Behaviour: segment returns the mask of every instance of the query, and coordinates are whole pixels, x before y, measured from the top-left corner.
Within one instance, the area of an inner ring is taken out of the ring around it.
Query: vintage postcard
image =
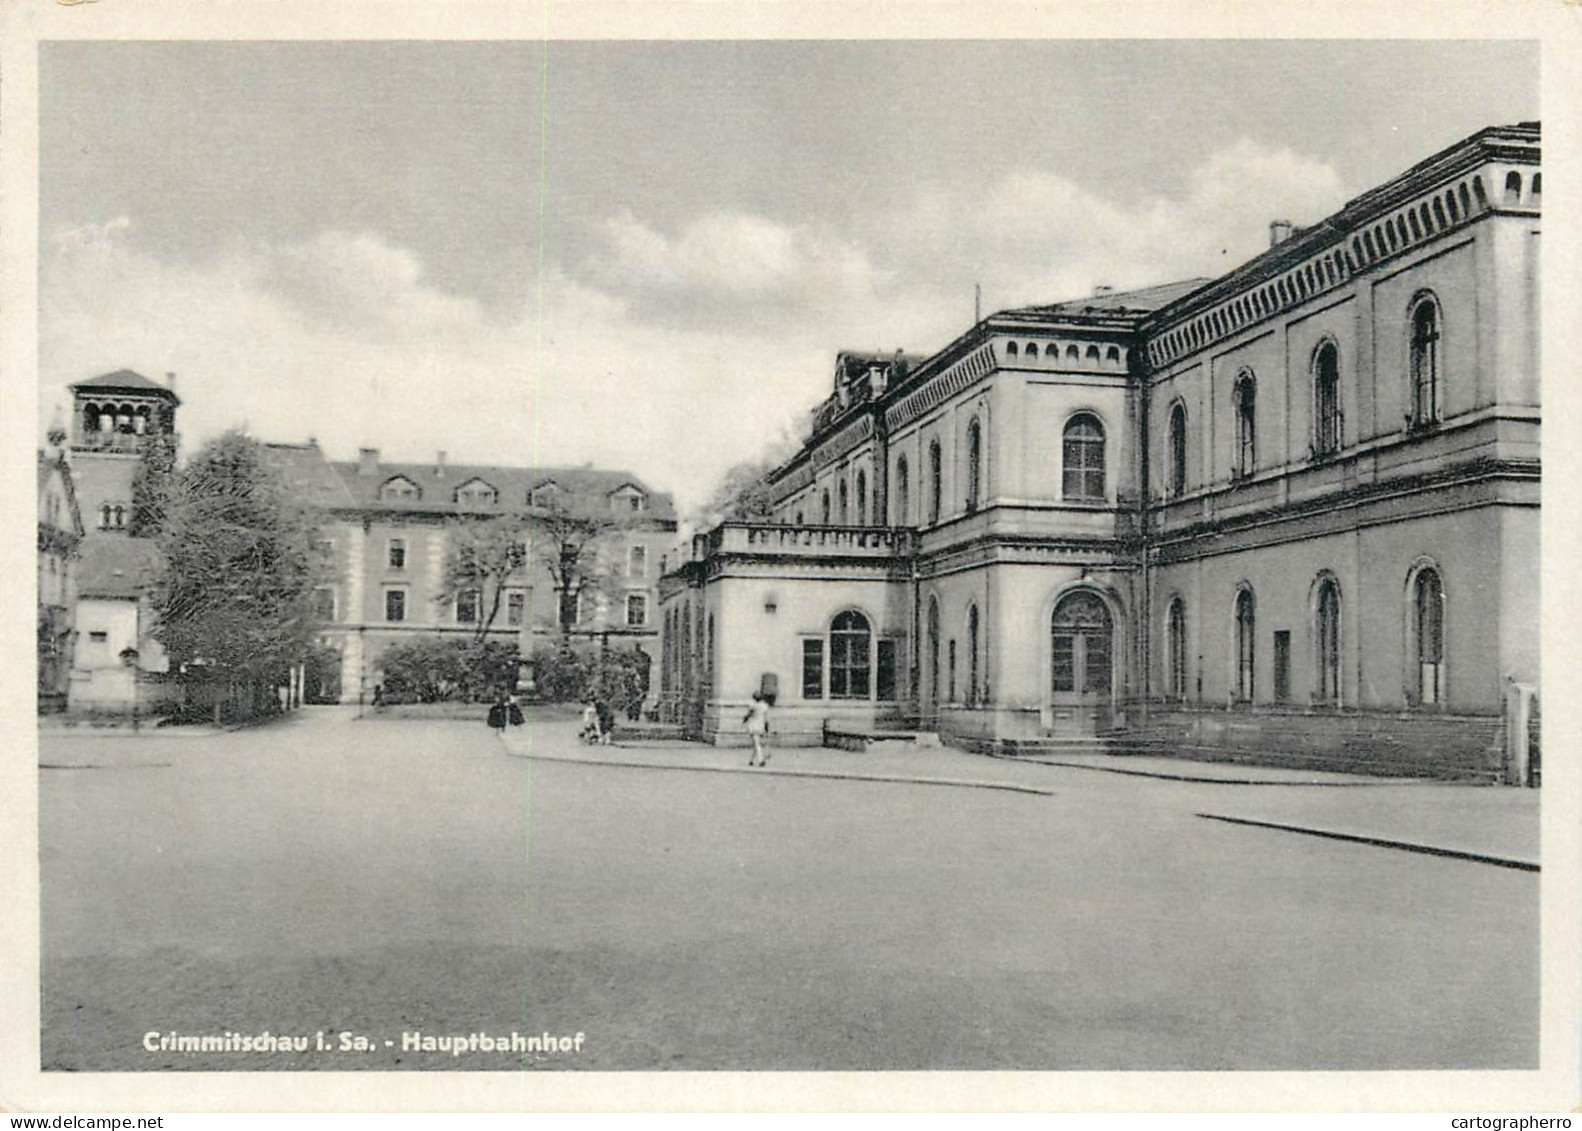
[[[0,1106],[12,1112],[607,1108],[1568,1111],[1580,1100],[1573,600],[1578,23],[1574,6],[887,5],[158,4],[10,0],[0,81],[10,505],[37,524],[14,523],[4,836]]]

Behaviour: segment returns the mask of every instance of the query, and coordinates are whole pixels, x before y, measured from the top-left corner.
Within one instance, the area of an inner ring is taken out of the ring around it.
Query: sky
[[[687,507],[701,502],[726,468],[805,430],[809,410],[827,394],[838,349],[934,353],[972,325],[974,284],[982,285],[983,312],[1223,272],[1267,247],[1269,221],[1316,222],[1350,198],[1487,125],[1539,118],[1537,45],[1524,42],[981,41],[976,42],[42,43],[40,61],[40,434],[75,381],[120,368],[176,377],[185,447],[238,425],[271,442],[315,439],[333,460],[376,446],[385,458],[522,465],[593,464],[631,470]]]

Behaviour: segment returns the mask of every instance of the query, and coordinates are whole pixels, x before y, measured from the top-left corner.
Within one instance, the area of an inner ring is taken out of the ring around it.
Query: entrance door
[[[1056,733],[1092,734],[1111,726],[1113,687],[1113,623],[1106,604],[1092,592],[1079,591],[1062,598],[1053,613],[1051,625],[1051,703],[1052,727]]]

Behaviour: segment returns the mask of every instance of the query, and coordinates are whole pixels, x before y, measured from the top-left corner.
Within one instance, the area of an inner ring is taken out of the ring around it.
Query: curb
[[[1071,768],[1153,779],[1207,784],[1290,787],[1330,787],[1345,788],[1424,784],[1455,784],[1416,778],[1383,778],[1340,781],[1286,780],[1208,776],[1152,770],[1133,769],[1078,762],[999,754],[989,754],[994,758],[1007,761],[1021,762],[1065,768]]]
[[[1056,796],[1055,791],[1038,787],[973,779],[956,779],[778,769],[774,770],[736,766],[679,765],[664,763],[650,763],[601,758],[587,758],[517,753],[507,748],[512,757],[567,764],[710,773],[745,774],[799,778],[940,786],[996,790],[1043,796]]]
[[[1438,847],[1415,842],[1333,831],[1267,821],[1197,812],[1198,817],[1230,824],[1292,832],[1309,836],[1401,850],[1415,853],[1480,863],[1536,873],[1540,871],[1540,865],[1535,862],[1494,855]]]

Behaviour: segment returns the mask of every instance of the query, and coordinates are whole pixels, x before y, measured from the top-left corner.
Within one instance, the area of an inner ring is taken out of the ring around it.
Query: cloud
[[[428,280],[421,255],[374,232],[325,231],[286,246],[230,246],[201,261],[169,262],[138,244],[136,223],[122,216],[55,232],[41,251],[41,432],[70,382],[118,368],[180,375],[182,429],[190,443],[242,422],[265,439],[299,441],[314,434],[332,458],[353,458],[357,446],[378,446],[394,458],[424,459],[443,447],[454,462],[593,463],[628,468],[688,502],[700,502],[727,467],[760,452],[825,396],[837,349],[932,352],[970,325],[974,282],[983,284],[985,310],[1080,297],[1102,282],[1125,288],[1226,271],[1266,247],[1269,219],[1310,223],[1344,203],[1342,186],[1330,167],[1243,139],[1183,173],[1177,193],[1132,201],[1049,170],[1005,169],[973,191],[952,193],[922,183],[903,208],[857,215],[846,230],[738,212],[707,213],[668,231],[628,213],[606,219],[596,253],[573,265],[548,265],[514,311],[492,315],[472,297],[443,291]]]

